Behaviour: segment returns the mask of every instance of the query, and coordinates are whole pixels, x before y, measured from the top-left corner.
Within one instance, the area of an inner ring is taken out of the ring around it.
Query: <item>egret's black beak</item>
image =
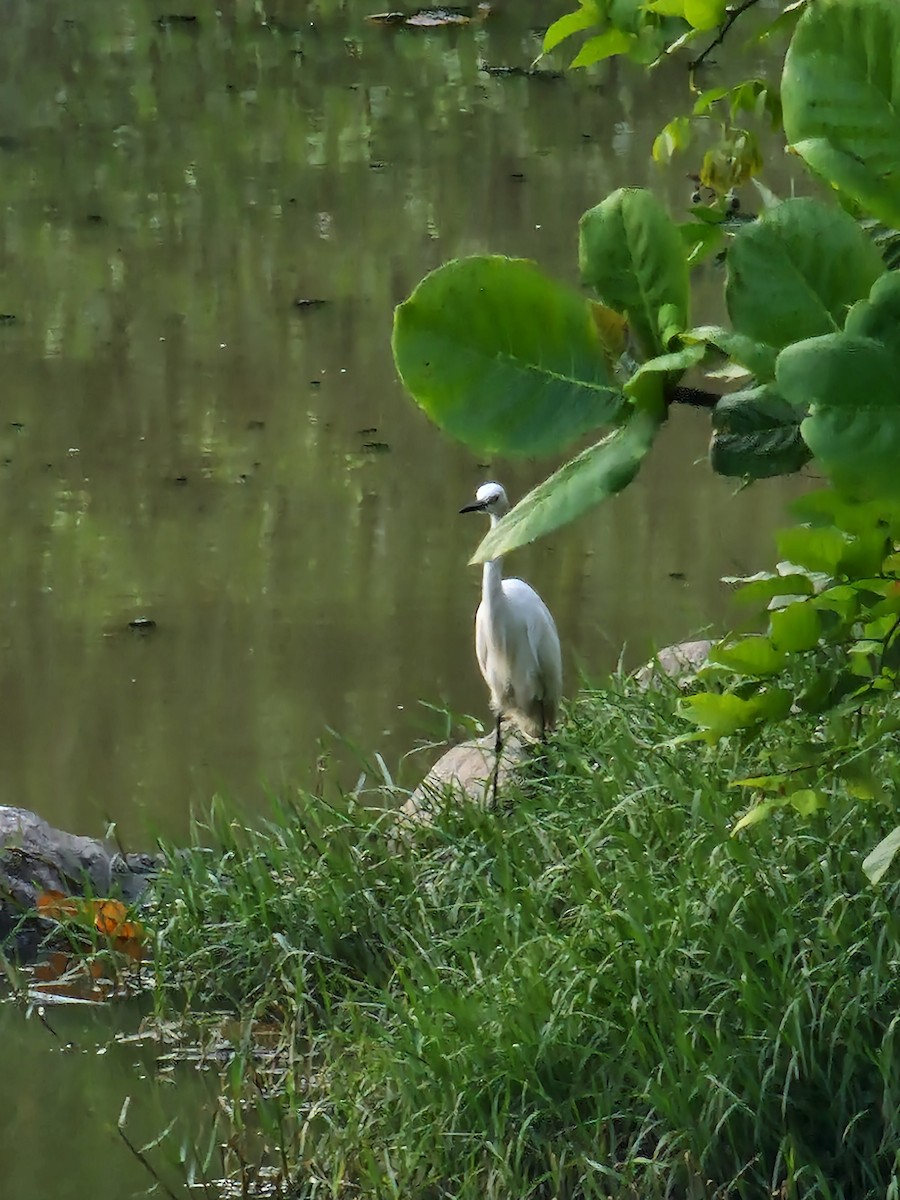
[[[487,501],[477,501],[462,507],[458,512],[461,514],[472,512],[484,512],[487,506]]]

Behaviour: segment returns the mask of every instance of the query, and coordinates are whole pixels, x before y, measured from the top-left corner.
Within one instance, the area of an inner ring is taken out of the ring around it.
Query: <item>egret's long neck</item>
[[[484,563],[483,569],[482,596],[485,603],[488,607],[497,605],[503,602],[502,579],[502,558],[498,557]],[[491,526],[492,530],[499,520],[494,514],[490,514]]]

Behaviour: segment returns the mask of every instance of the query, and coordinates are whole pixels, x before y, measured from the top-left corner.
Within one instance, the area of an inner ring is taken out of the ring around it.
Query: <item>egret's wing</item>
[[[548,608],[535,590],[528,584],[520,579],[510,578],[503,581],[504,593],[517,625],[524,633],[532,662],[540,679],[547,697],[554,705],[558,702],[562,689],[562,671],[560,643],[554,620]]]
[[[489,645],[486,616],[483,605],[479,605],[476,615],[475,628],[476,655],[482,676],[490,687],[489,668]]]

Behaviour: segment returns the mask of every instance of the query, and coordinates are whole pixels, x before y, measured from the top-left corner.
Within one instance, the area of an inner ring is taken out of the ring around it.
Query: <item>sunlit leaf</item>
[[[532,454],[554,453],[585,432],[617,422],[628,404],[613,379],[588,300],[544,276],[533,262],[490,256],[454,260],[425,277],[408,300],[395,310],[393,355],[404,385],[431,419],[448,433],[483,453]]]
[[[588,67],[615,55],[627,53],[632,46],[633,38],[622,30],[615,28],[610,28],[603,33],[587,39],[576,56],[570,64],[570,68],[581,68]]]
[[[631,481],[652,445],[662,421],[661,413],[639,408],[628,421],[600,442],[578,455],[525,496],[486,536],[471,559],[471,563],[479,563],[506,553],[566,524],[593,506],[624,488]]]
[[[667,123],[654,140],[652,148],[652,158],[658,162],[667,162],[673,154],[686,148],[690,143],[692,135],[692,126],[689,117],[680,116],[674,118]]]
[[[746,699],[730,693],[699,693],[682,701],[682,711],[687,718],[707,731],[712,740],[750,728],[765,720],[783,719],[789,713],[792,699],[790,692],[784,689],[771,689]]]
[[[778,553],[781,557],[791,562],[814,571],[835,574],[847,545],[847,538],[841,531],[828,527],[793,526],[780,531],[777,536]]]
[[[800,602],[795,602],[773,612],[769,620],[769,635],[773,645],[782,651],[794,653],[800,653],[813,649],[818,643],[821,632],[821,621],[819,612],[813,605]]]
[[[863,861],[863,870],[871,883],[875,884],[879,883],[890,867],[895,856],[900,848],[900,825],[879,842]]]
[[[733,837],[742,830],[751,827],[768,818],[772,812],[783,806],[783,801],[769,801],[761,802],[752,808],[734,824],[730,832]]]
[[[573,12],[567,13],[552,23],[545,34],[541,51],[546,55],[564,40],[575,33],[580,32],[599,24],[601,17],[600,11],[594,0],[582,0],[580,7]]]
[[[722,22],[726,10],[727,0],[684,0],[684,16],[693,28],[702,31],[710,30]]]
[[[800,789],[788,795],[785,800],[786,804],[792,807],[802,816],[809,816],[825,805],[826,799],[821,792],[814,789]]]
[[[755,677],[769,676],[782,670],[787,661],[787,656],[782,649],[777,649],[768,638],[760,635],[751,635],[729,643],[717,643],[709,652],[708,661],[726,667],[739,673]]]
[[[785,574],[760,573],[759,577],[747,579],[736,593],[736,599],[749,606],[764,606],[779,597],[803,597],[812,595],[815,589],[812,579],[806,574],[799,572],[792,572]]]
[[[685,0],[648,0],[645,6],[648,10],[663,16],[685,17]]]

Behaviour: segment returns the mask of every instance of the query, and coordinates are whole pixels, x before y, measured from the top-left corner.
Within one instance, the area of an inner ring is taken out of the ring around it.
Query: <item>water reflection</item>
[[[430,268],[455,255],[487,250],[533,256],[559,277],[575,281],[575,227],[581,211],[623,182],[661,187],[674,209],[686,202],[687,182],[650,164],[647,149],[667,107],[655,98],[684,82],[671,68],[653,81],[617,65],[601,76],[552,82],[486,74],[483,64],[528,64],[537,52],[542,5],[502,9],[482,25],[424,33],[371,26],[365,4],[271,5],[191,6],[196,22],[159,25],[157,7],[142,0],[10,1],[0,51],[0,152],[3,168],[0,263],[0,351],[7,398],[0,438],[0,517],[7,532],[0,604],[4,616],[0,668],[6,715],[0,739],[2,795],[68,827],[95,833],[112,816],[131,845],[146,842],[149,831],[183,835],[189,809],[220,789],[254,808],[268,788],[307,780],[326,726],[396,759],[422,728],[421,698],[484,714],[485,698],[470,647],[478,574],[465,566],[473,534],[454,514],[481,478],[498,474],[515,496],[545,474],[548,464],[475,463],[472,453],[445,442],[401,394],[388,349],[392,308]],[[632,656],[722,618],[721,572],[764,563],[786,489],[776,482],[737,498],[700,463],[709,426],[699,414],[678,413],[638,485],[602,512],[509,564],[535,580],[556,614],[570,664],[598,678],[627,643]],[[710,311],[720,286],[710,269],[699,302]],[[128,627],[139,616],[157,622],[146,636]]]

